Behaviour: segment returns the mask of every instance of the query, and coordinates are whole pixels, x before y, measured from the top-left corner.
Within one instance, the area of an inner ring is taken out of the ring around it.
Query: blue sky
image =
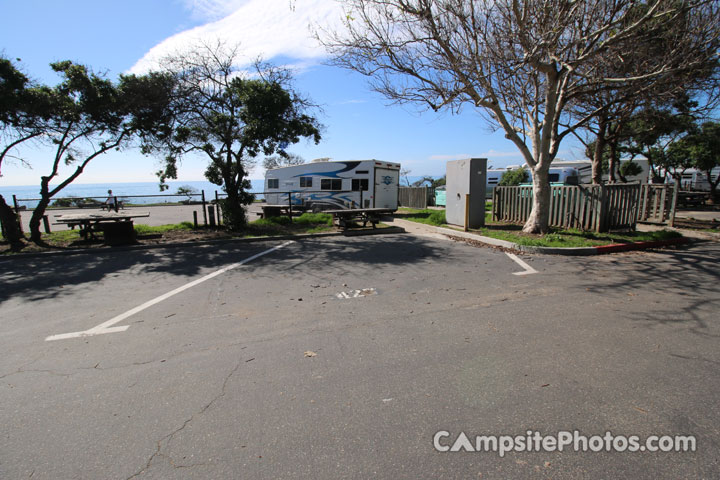
[[[481,117],[470,108],[459,114],[424,112],[413,106],[390,105],[386,99],[369,89],[365,78],[352,72],[323,64],[325,52],[310,39],[308,23],[336,25],[342,13],[335,0],[125,0],[119,3],[96,0],[0,0],[3,24],[0,34],[0,52],[10,59],[21,58],[21,68],[33,78],[47,84],[55,84],[58,79],[47,65],[54,61],[68,59],[91,66],[97,72],[106,72],[111,79],[124,72],[141,73],[154,67],[154,59],[191,43],[198,38],[223,39],[230,44],[239,43],[242,52],[250,59],[260,55],[271,62],[296,68],[295,87],[324,108],[318,117],[325,126],[323,139],[318,146],[304,141],[287,149],[309,161],[319,157],[330,157],[335,160],[373,158],[400,163],[412,171],[411,176],[444,174],[446,160],[485,156],[495,168],[522,162],[514,146],[499,132],[493,133]],[[134,151],[124,151],[96,159],[75,183],[156,181],[157,160]],[[33,168],[10,164],[4,166],[0,185],[34,185],[49,168],[47,151],[25,150],[23,156]],[[204,158],[186,158],[179,171],[179,181],[203,180]],[[582,158],[582,151],[578,144],[566,140],[558,156],[567,159]],[[250,177],[263,178],[262,168],[255,168]]]

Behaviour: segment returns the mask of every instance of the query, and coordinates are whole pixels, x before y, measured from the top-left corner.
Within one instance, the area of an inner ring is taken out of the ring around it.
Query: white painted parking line
[[[112,326],[118,323],[137,313],[163,301],[175,295],[229,271],[282,248],[294,242],[289,241],[269,249],[247,258],[239,262],[232,264],[173,290],[149,301],[88,330],[48,336],[45,340],[50,341],[98,335],[102,334],[122,332],[128,329],[130,325],[115,327]]]
[[[507,255],[525,270],[521,272],[514,272],[513,275],[527,275],[531,274],[538,273],[535,269],[526,263],[514,254],[506,252],[506,256]]]

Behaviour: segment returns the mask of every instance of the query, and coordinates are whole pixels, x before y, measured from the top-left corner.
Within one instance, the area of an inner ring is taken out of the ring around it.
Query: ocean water
[[[80,198],[93,198],[103,202],[108,196],[107,191],[112,190],[114,195],[121,199],[125,198],[127,203],[141,204],[177,202],[188,198],[171,196],[167,194],[175,194],[180,186],[189,186],[197,190],[199,195],[203,190],[207,200],[214,199],[216,191],[219,195],[224,193],[220,187],[206,181],[169,181],[167,190],[161,193],[157,182],[113,183],[91,184],[71,184],[61,191],[54,199],[71,197]],[[18,204],[30,208],[35,206],[39,197],[39,186],[0,186],[0,193],[11,206],[14,194],[18,200]],[[251,180],[253,192],[263,192],[264,180]],[[199,200],[201,196],[193,196],[193,200]],[[159,198],[155,195],[164,195]]]

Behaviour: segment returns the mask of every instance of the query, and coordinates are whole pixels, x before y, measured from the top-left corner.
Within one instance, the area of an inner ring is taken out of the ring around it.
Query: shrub
[[[500,186],[515,186],[519,185],[528,181],[528,173],[527,169],[520,167],[520,168],[504,172],[498,184]]]

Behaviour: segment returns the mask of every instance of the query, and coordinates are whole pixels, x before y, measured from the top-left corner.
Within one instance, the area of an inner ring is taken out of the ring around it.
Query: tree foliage
[[[648,161],[654,178],[660,178],[662,171],[669,172],[675,176],[679,176],[683,170],[691,167],[689,160],[678,148],[677,141],[689,133],[694,127],[696,121],[693,111],[695,104],[686,96],[682,96],[673,102],[664,104],[647,106],[628,118],[618,136],[619,149],[633,158],[639,156],[645,157]]]
[[[198,44],[188,51],[168,57],[163,62],[165,70],[174,76],[176,83],[173,107],[174,123],[169,134],[156,140],[154,147],[166,153],[165,168],[158,173],[163,185],[166,178],[177,178],[177,161],[189,152],[199,154],[209,161],[204,175],[211,182],[222,187],[227,195],[223,209],[226,225],[232,229],[241,229],[247,223],[243,206],[253,202],[247,172],[259,154],[270,156],[305,137],[318,143],[320,139],[320,126],[316,119],[307,112],[312,105],[292,90],[289,72],[258,63],[255,66],[255,75],[239,71],[234,65],[239,53],[234,49],[229,49],[222,45]]]
[[[498,183],[499,186],[515,186],[528,182],[528,170],[525,168],[520,167],[520,168],[509,170],[503,173],[499,182]]]
[[[711,192],[714,195],[720,181],[720,174],[715,178],[712,177],[712,170],[720,166],[720,123],[713,121],[709,121],[699,125],[695,125],[687,135],[670,145],[669,151],[669,155],[677,163],[683,162],[690,167],[696,168],[704,173],[710,186]]]
[[[40,200],[30,220],[31,237],[36,243],[41,241],[40,223],[45,210],[52,198],[81,175],[89,163],[104,153],[133,145],[135,140],[149,138],[166,129],[168,120],[167,112],[170,80],[167,76],[156,74],[146,76],[122,75],[116,83],[92,72],[88,67],[68,61],[51,63],[53,70],[62,76],[62,82],[49,90],[51,100],[46,108],[49,116],[40,140],[52,146],[54,150],[50,171],[40,178]],[[59,178],[61,164],[72,168],[66,178]],[[59,180],[54,186],[50,183]]]
[[[290,166],[300,165],[306,163],[304,159],[300,156],[292,153],[286,153],[282,152],[285,154],[279,154],[264,158],[263,165],[266,170],[267,170]]]
[[[115,83],[91,71],[88,67],[67,60],[51,64],[51,68],[61,76],[61,82],[53,87],[35,84],[5,58],[0,63],[2,109],[1,118],[3,146],[0,155],[0,164],[22,145],[32,141],[51,148],[50,170],[40,178],[40,200],[30,219],[31,239],[36,242],[41,243],[40,224],[46,208],[54,196],[80,176],[90,162],[104,153],[128,146],[136,139],[152,134],[164,127],[168,93],[168,78],[161,75],[140,76],[124,75]],[[69,174],[61,179],[61,167],[69,167]]]
[[[634,0],[605,1],[601,0],[348,0],[344,32],[320,32],[318,36],[333,55],[333,63],[359,72],[369,77],[373,88],[395,101],[416,103],[435,110],[448,109],[455,112],[468,105],[484,115],[512,141],[533,173],[534,188],[533,209],[524,228],[526,232],[546,232],[548,228],[550,197],[548,171],[563,139],[585,125],[604,105],[588,109],[579,116],[570,108],[587,101],[589,95],[600,90],[642,91],[660,78],[678,74],[709,51],[716,57],[718,39],[717,4],[701,0],[649,0],[642,9]],[[657,49],[643,59],[636,55],[629,70],[603,68],[632,55],[638,44],[650,45],[655,36],[677,24],[679,18],[689,27],[678,29],[670,50]]]

